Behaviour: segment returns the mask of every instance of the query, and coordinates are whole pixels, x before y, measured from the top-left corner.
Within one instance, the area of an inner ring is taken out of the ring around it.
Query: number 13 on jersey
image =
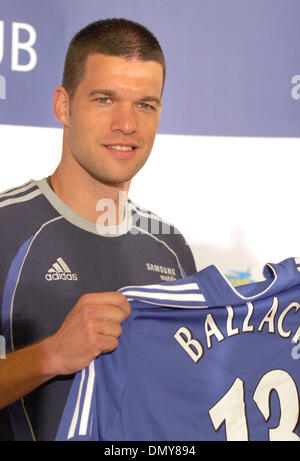
[[[266,422],[270,419],[270,395],[273,390],[277,393],[279,401],[280,411],[280,418],[278,427],[269,429],[269,441],[299,441],[300,439],[294,432],[299,419],[299,400],[297,387],[292,377],[285,370],[271,370],[261,377],[257,385],[253,395],[253,399]],[[225,423],[226,441],[248,441],[249,439],[245,399],[245,384],[238,376],[230,388],[223,396],[209,411],[209,415],[216,432]]]

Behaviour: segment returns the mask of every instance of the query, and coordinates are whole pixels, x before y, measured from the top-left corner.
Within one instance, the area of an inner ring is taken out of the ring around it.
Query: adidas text
[[[48,273],[45,275],[45,279],[48,281],[59,280],[67,280],[74,281],[78,279],[77,274],[63,273],[51,273],[53,274]]]

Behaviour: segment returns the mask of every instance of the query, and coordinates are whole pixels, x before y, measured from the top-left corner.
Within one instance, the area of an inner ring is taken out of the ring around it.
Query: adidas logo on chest
[[[45,279],[48,281],[60,280],[71,281],[76,281],[78,278],[77,274],[71,272],[70,268],[68,266],[65,262],[60,256],[45,275]]]

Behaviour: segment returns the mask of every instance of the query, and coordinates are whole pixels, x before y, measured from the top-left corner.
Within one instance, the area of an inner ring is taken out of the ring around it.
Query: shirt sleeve
[[[59,426],[55,440],[58,441],[99,441],[97,418],[95,397],[95,365],[93,360],[90,365],[76,374],[71,387]]]

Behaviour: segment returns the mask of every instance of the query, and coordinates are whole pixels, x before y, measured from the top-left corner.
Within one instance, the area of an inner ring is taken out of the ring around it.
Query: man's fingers
[[[127,315],[122,308],[111,305],[106,305],[100,304],[102,305],[92,304],[86,304],[81,307],[82,317],[83,315],[83,320],[94,320],[114,322],[120,325],[127,317]]]
[[[115,313],[113,315],[118,316],[118,308],[121,312],[121,317],[120,322],[124,321],[129,315],[131,311],[130,304],[124,295],[120,293],[116,292],[105,292],[103,293],[91,293],[84,295],[80,298],[79,306],[84,306],[91,309],[93,305],[98,305],[99,309],[94,311],[97,312],[97,316],[102,314],[106,315],[107,308]],[[105,319],[110,320],[109,317]]]
[[[117,348],[118,344],[118,339],[112,336],[109,336],[99,335],[98,344],[98,353],[97,355],[104,353],[112,352],[113,350]]]
[[[95,331],[100,334],[106,336],[111,336],[115,338],[118,338],[121,334],[122,333],[122,329],[121,325],[115,322],[109,321],[97,321],[97,323],[95,326]]]

